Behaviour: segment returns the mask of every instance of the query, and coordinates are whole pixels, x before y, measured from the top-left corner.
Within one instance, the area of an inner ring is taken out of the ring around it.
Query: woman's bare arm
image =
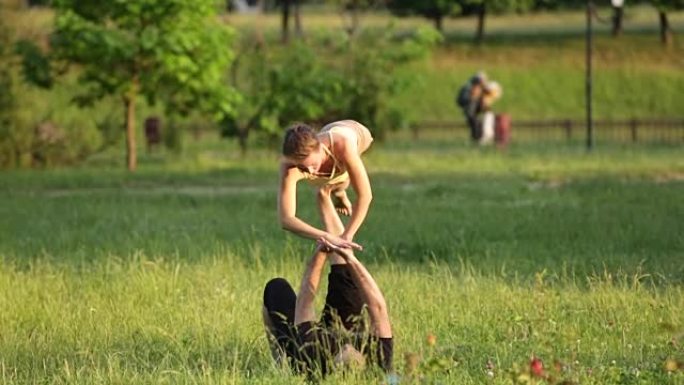
[[[278,195],[278,208],[279,220],[282,228],[306,238],[317,240],[323,238],[337,246],[345,248],[353,248],[361,250],[362,246],[350,240],[343,239],[337,234],[332,234],[314,227],[296,217],[296,183],[303,178],[302,173],[295,167],[290,166],[285,163],[281,165],[280,176],[280,183]]]
[[[356,194],[357,198],[352,207],[352,215],[341,238],[351,241],[366,218],[372,199],[372,192],[370,183],[365,166],[362,161],[357,151],[356,146],[345,146],[343,160],[350,177],[350,183]]]
[[[323,247],[319,245],[316,249],[308,264],[302,279],[299,292],[297,296],[295,311],[295,326],[306,322],[315,321],[315,312],[313,308],[314,301],[320,282],[322,271],[326,261],[327,253],[323,251]]]
[[[324,237],[329,234],[310,225],[296,217],[296,183],[303,178],[302,173],[295,167],[288,166],[287,164],[282,164],[280,172],[280,183],[278,197],[278,210],[279,218],[282,228],[286,230],[307,238],[314,239],[314,240]]]

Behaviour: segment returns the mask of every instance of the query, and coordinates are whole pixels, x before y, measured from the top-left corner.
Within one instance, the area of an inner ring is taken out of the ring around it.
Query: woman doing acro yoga
[[[362,249],[353,239],[366,217],[372,198],[370,182],[361,156],[370,146],[373,139],[369,129],[354,120],[342,120],[325,125],[317,134],[310,126],[303,124],[295,124],[287,130],[283,144],[283,158],[280,168],[280,182],[278,198],[278,210],[280,222],[283,228],[304,237],[316,240],[322,239],[336,247]],[[317,192],[318,205],[325,230],[314,227],[296,217],[296,183],[301,180],[305,180],[318,187]],[[357,199],[352,204],[345,191],[350,184],[354,189]],[[346,228],[337,213],[350,216]],[[332,253],[331,263],[346,263],[338,256]],[[324,202],[333,199],[334,209],[329,208]]]

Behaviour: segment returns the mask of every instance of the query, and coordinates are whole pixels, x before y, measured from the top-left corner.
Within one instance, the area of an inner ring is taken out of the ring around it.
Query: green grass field
[[[619,144],[599,138],[593,152],[587,153],[580,142],[519,143],[514,140],[506,151],[468,146],[462,134],[444,130],[412,140],[409,130],[390,133],[387,143],[376,143],[364,158],[373,183],[374,201],[369,215],[356,240],[366,247],[359,255],[376,277],[388,301],[395,339],[395,368],[403,384],[684,384],[684,157],[680,146]],[[281,231],[276,218],[277,155],[259,147],[242,159],[235,143],[217,140],[209,127],[200,141],[186,137],[181,153],[142,153],[137,173],[123,171],[123,144],[91,157],[81,167],[0,172],[0,384],[302,384],[305,380],[273,365],[260,319],[262,286],[272,277],[284,276],[296,287],[314,244]],[[475,70],[484,69],[504,86],[504,97],[496,107],[516,119],[583,118],[583,13],[491,16],[485,46],[472,46],[473,19],[447,19],[445,39],[429,59],[398,71],[421,75],[390,103],[407,111],[412,122],[462,120],[452,101],[456,90]],[[656,12],[649,7],[630,7],[627,14],[625,35],[618,40],[609,38],[606,25],[597,26],[594,117],[616,119],[681,117],[684,102],[683,41],[678,35],[670,49],[658,45]],[[20,112],[27,120],[52,117],[77,131],[103,116],[119,116],[119,105],[103,105],[86,112],[67,105],[76,83],[68,82],[48,91],[22,90]],[[32,9],[8,18],[18,36],[45,43],[52,17],[49,11]],[[226,16],[242,38],[259,30],[277,48],[278,15],[258,16]],[[325,10],[308,9],[304,21],[309,38],[343,26],[342,18]],[[388,379],[375,373],[347,373],[329,377],[324,384],[386,384]],[[311,189],[299,186],[299,213],[304,219],[318,223]],[[390,20],[386,14],[371,14],[362,18],[363,29],[385,28]],[[542,359],[548,378],[529,378],[528,367],[532,356]],[[393,20],[399,32],[412,30],[429,21],[414,18]],[[670,14],[675,34],[684,33],[684,12]],[[141,120],[150,110],[141,106]]]
[[[387,297],[396,340],[395,368],[402,377],[407,369],[403,356],[417,354],[423,358],[415,371],[428,384],[507,384],[525,380],[531,355],[541,358],[551,378],[528,383],[635,384],[683,384],[684,371],[667,372],[666,367],[684,359],[684,263],[683,186],[684,160],[678,147],[603,147],[590,154],[568,146],[547,147],[513,146],[505,153],[453,144],[395,142],[376,145],[367,157],[375,197],[370,216],[356,239],[366,247],[359,257],[368,264]],[[86,384],[213,383],[264,384],[301,383],[305,380],[272,366],[259,315],[261,290],[268,279],[283,275],[296,286],[313,244],[280,231],[275,214],[276,154],[257,151],[242,160],[233,144],[208,139],[190,143],[181,159],[161,153],[143,157],[140,172],[132,174],[94,162],[80,169],[0,173],[0,380],[4,383]],[[328,384],[385,383],[381,375],[353,373],[326,378]],[[317,221],[309,187],[299,188],[300,215],[312,221]],[[437,337],[434,347],[425,342],[428,334]]]

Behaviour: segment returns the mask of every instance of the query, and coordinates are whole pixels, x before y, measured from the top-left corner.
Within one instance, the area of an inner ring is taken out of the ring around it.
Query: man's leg
[[[481,136],[481,129],[476,116],[474,113],[468,113],[466,110],[465,115],[466,121],[470,130],[470,137],[473,142],[478,142]]]
[[[353,329],[358,323],[364,303],[345,263],[343,258],[335,253],[329,253],[329,259],[332,263],[328,277],[328,291],[322,317],[323,324],[329,327],[340,323],[347,329]],[[342,222],[333,207],[332,200],[330,194],[334,187],[324,186],[319,190],[318,201],[322,219],[327,231],[336,234],[341,234],[344,230]]]
[[[349,267],[345,264],[340,264],[331,266],[328,276],[328,289],[321,320],[326,327],[341,326],[345,329],[359,331],[363,323],[361,318],[364,301],[359,289],[354,281]]]
[[[295,357],[297,347],[296,343],[294,323],[294,315],[296,303],[296,294],[288,282],[282,278],[274,278],[267,283],[264,290],[262,314],[265,328],[267,332],[272,354],[276,362],[280,363],[288,357]]]

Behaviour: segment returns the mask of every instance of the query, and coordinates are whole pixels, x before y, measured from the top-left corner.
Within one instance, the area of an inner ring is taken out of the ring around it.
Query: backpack
[[[460,88],[460,89],[457,95],[456,100],[456,104],[462,108],[466,108],[470,102],[469,97],[470,91],[470,87],[469,85],[465,85]]]

